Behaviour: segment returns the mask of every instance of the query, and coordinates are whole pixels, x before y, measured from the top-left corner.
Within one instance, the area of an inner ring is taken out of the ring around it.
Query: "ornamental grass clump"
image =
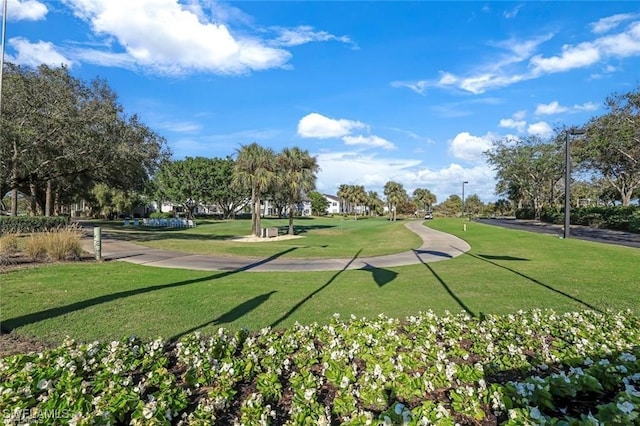
[[[82,230],[76,226],[67,226],[67,227],[55,229],[43,232],[33,233],[26,238],[24,245],[24,250],[31,259],[35,261],[45,258],[56,261],[81,258],[82,250],[80,242],[82,235]]]
[[[0,235],[0,256],[6,256],[14,254],[18,251],[18,235],[15,233],[4,233]]]

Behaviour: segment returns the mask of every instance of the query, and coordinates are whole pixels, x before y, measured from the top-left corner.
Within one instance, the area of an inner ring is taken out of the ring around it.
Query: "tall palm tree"
[[[369,213],[372,217],[374,211],[376,211],[378,207],[382,207],[382,202],[379,197],[377,192],[375,191],[369,191],[367,195],[367,200],[366,202]]]
[[[260,221],[260,201],[261,197],[269,188],[275,176],[274,170],[275,154],[272,149],[263,147],[254,142],[248,145],[242,145],[237,151],[237,158],[234,166],[233,175],[233,183],[237,186],[243,188],[249,188],[251,191],[252,213],[252,234],[259,237],[261,232]]]
[[[418,188],[413,191],[413,196],[416,201],[421,204],[423,209],[426,211],[431,209],[432,205],[436,203],[437,198],[429,189]]]
[[[365,204],[367,200],[367,194],[363,185],[353,185],[350,192],[350,198],[353,203],[354,207],[361,206]],[[355,216],[356,221],[357,219],[357,210],[358,209],[354,208]]]
[[[341,184],[339,187],[337,194],[338,198],[341,200],[342,208],[340,213],[348,213],[347,205],[349,194],[350,189],[350,185],[345,184]]]
[[[398,204],[407,199],[407,194],[402,184],[390,181],[385,184],[384,189],[384,193],[386,197],[390,212],[390,219],[396,222],[396,212]]]
[[[294,235],[293,214],[295,205],[302,200],[303,195],[315,189],[316,174],[319,170],[316,158],[309,155],[308,150],[302,150],[297,147],[291,148],[284,148],[281,153],[277,156],[278,176],[277,181],[280,188],[288,203],[289,216],[289,224],[288,235]]]

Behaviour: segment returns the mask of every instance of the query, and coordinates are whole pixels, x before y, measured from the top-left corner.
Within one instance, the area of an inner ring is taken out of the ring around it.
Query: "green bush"
[[[600,228],[624,231],[639,232],[638,229],[637,219],[640,214],[640,209],[636,206],[615,206],[611,207],[591,207],[575,208],[571,210],[571,223],[574,224]]]
[[[535,210],[532,208],[520,208],[522,209],[517,209],[515,212],[516,219],[518,219],[531,220],[535,218]]]
[[[38,216],[0,216],[0,229],[2,232],[15,233],[21,233],[42,232],[66,227],[69,223],[69,216],[54,216],[50,217]]]
[[[149,215],[149,217],[152,219],[169,219],[173,218],[173,214],[168,212],[154,212]]]
[[[564,209],[560,209],[555,207],[546,207],[542,209],[541,218],[542,221],[556,224],[560,224],[564,223]]]

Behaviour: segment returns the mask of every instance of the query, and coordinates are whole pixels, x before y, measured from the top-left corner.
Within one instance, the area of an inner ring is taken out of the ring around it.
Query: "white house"
[[[325,198],[327,201],[327,207],[326,211],[328,215],[335,214],[340,214],[341,212],[341,202],[339,198],[335,196],[326,194],[322,194]]]

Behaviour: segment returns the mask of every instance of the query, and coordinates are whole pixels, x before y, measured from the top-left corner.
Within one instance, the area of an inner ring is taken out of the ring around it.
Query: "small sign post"
[[[95,259],[99,261],[102,259],[102,248],[101,231],[101,227],[97,226],[95,227],[94,228],[94,245]]]

